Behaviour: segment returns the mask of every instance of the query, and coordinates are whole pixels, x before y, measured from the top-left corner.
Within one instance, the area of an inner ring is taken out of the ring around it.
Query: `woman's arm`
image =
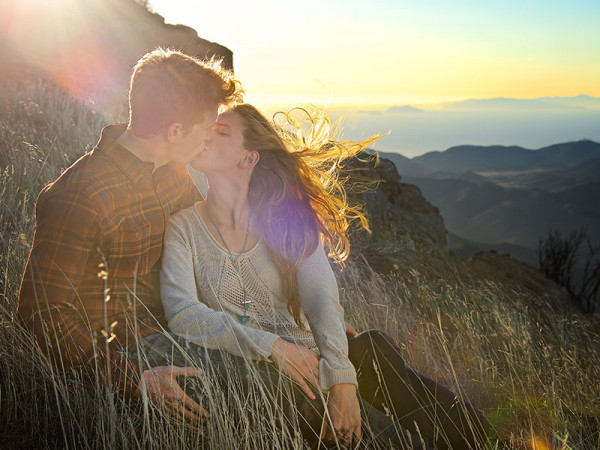
[[[308,321],[321,354],[319,372],[320,378],[319,382],[321,389],[328,390],[334,385],[340,383],[350,383],[356,385],[356,370],[348,358],[348,348],[343,310],[340,304],[337,283],[322,244],[320,242],[315,251],[300,266],[297,274],[299,293],[304,313]]]
[[[302,306],[322,356],[319,367],[320,383],[321,389],[329,389],[328,408],[331,423],[327,422],[322,432],[322,437],[327,441],[339,440],[342,444],[351,446],[361,439],[361,427],[360,408],[357,395],[356,370],[348,358],[347,327],[343,315],[343,310],[339,302],[338,288],[336,280],[322,245],[320,243],[314,253],[301,264],[298,271],[298,285]]]
[[[241,356],[253,359],[267,359],[271,353],[275,342],[278,336],[272,333],[244,325],[223,311],[216,311],[208,306],[199,298],[196,286],[195,271],[204,269],[196,264],[191,243],[190,235],[194,230],[185,230],[170,220],[164,239],[164,247],[160,280],[162,300],[166,318],[171,331],[196,344],[206,348],[220,349],[237,356]]]

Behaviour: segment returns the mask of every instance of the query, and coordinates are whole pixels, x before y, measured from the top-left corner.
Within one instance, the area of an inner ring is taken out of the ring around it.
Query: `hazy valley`
[[[531,150],[516,146],[456,146],[442,152],[432,152],[410,159],[394,153],[381,153],[395,163],[404,181],[417,185],[432,204],[439,207],[447,228],[451,235],[450,248],[466,256],[478,249],[494,248],[500,251],[507,251],[532,265],[537,265],[536,251],[538,240],[552,228],[566,232],[584,228],[596,243],[600,240],[600,143],[584,140]]]

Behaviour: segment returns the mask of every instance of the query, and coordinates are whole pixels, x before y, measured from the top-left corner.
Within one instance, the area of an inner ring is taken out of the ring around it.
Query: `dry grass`
[[[4,81],[0,87],[0,318],[0,448],[296,448],[302,445],[301,437],[277,430],[281,418],[276,408],[269,406],[260,390],[250,402],[217,389],[205,402],[213,417],[204,429],[167,419],[158,409],[142,402],[126,403],[98,384],[96,389],[86,389],[76,373],[60,373],[40,353],[30,338],[13,320],[17,293],[33,230],[33,208],[37,192],[94,143],[102,126],[124,116],[121,104],[108,116],[95,112],[40,78],[24,77],[17,81]],[[492,440],[489,447],[585,449],[600,449],[600,332],[586,316],[560,314],[539,307],[540,301],[480,277],[466,280],[457,276],[449,265],[446,273],[432,281],[414,270],[402,277],[382,276],[354,264],[339,275],[343,303],[348,319],[359,331],[374,328],[383,329],[399,343],[408,361],[417,369],[450,386],[484,411],[504,444]]]

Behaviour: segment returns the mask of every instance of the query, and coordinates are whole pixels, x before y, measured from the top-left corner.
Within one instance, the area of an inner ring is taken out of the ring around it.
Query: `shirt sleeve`
[[[356,371],[348,357],[348,344],[345,332],[344,313],[339,301],[339,296],[337,283],[324,249],[320,242],[314,253],[301,263],[298,269],[297,276],[299,293],[304,313],[308,321],[316,343],[321,354],[319,365],[319,381],[321,389],[328,390],[335,384],[344,383],[351,383],[357,385]]]
[[[106,350],[104,336],[96,340],[86,319],[82,302],[77,293],[90,257],[98,245],[99,231],[98,215],[85,191],[71,187],[61,192],[54,192],[47,188],[42,191],[36,204],[36,231],[19,293],[18,313],[27,328],[32,330],[42,350],[54,359],[57,366],[65,369],[74,366],[104,369],[108,357],[109,372],[104,371],[119,388],[131,394],[139,382],[139,369],[110,347]],[[101,292],[98,297],[99,303],[104,300]]]
[[[222,350],[234,355],[256,360],[267,359],[278,336],[273,333],[244,325],[225,312],[212,309],[199,298],[195,275],[196,271],[201,270],[194,256],[193,236],[189,236],[171,221],[165,234],[164,249],[160,280],[162,301],[169,330],[191,342],[206,348]]]

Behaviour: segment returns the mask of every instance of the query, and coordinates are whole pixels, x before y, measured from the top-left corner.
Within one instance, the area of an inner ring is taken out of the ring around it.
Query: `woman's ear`
[[[238,165],[238,167],[243,168],[252,168],[256,166],[260,159],[260,154],[256,151],[249,151],[240,161]]]
[[[179,135],[183,132],[183,126],[180,122],[175,122],[168,126],[166,132],[166,137],[168,142],[171,143],[175,142],[175,141]]]

